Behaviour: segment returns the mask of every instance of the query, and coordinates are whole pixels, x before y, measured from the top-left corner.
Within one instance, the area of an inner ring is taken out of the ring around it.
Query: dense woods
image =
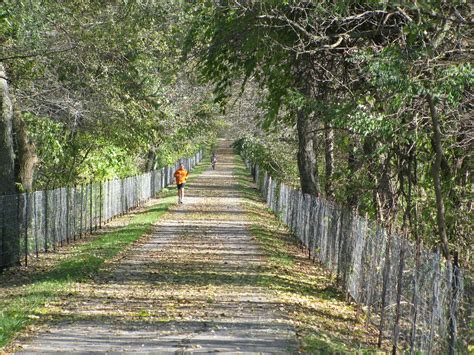
[[[294,147],[290,159],[297,163],[302,192],[325,196],[369,215],[385,224],[394,224],[412,236],[432,245],[441,245],[446,258],[467,249],[470,239],[471,180],[469,162],[473,138],[472,115],[472,51],[470,40],[472,36],[471,7],[462,1],[448,3],[386,4],[372,1],[311,3],[307,2],[230,2],[191,8],[194,19],[193,30],[186,40],[200,56],[198,65],[204,78],[214,83],[218,102],[227,102],[235,91],[234,80],[243,80],[242,89],[247,85],[259,87],[260,93],[254,103],[263,109],[255,124],[263,130],[243,139],[239,146],[259,162],[287,180],[295,180],[295,169],[281,169],[280,155],[260,152]]]
[[[233,136],[238,152],[292,186],[299,186],[303,192],[333,200],[413,241],[417,252],[423,246],[433,250],[440,248],[447,263],[465,269],[467,278],[472,270],[472,147],[474,138],[472,86],[474,82],[472,39],[473,35],[472,4],[464,0],[411,2],[363,0],[329,1],[168,1],[4,0],[0,6],[0,194],[66,186],[132,175],[162,166],[212,143],[223,130]],[[469,280],[465,292],[472,292]]]
[[[261,130],[249,131],[236,145],[242,154],[278,177],[294,183],[298,177],[303,193],[325,197],[347,206],[362,215],[366,214],[391,231],[414,241],[418,254],[423,244],[429,248],[440,247],[448,265],[472,269],[470,249],[472,242],[472,144],[473,140],[472,99],[472,5],[462,1],[440,2],[325,1],[321,2],[289,1],[238,2],[238,0],[190,7],[194,21],[187,43],[199,56],[198,66],[203,78],[213,83],[217,100],[224,104],[232,99],[234,80],[241,80],[242,91],[246,86],[257,87],[260,91],[255,103],[263,112],[254,122]],[[455,323],[451,318],[451,343],[456,341]],[[453,283],[453,296],[458,291]]]
[[[207,92],[194,83],[191,67],[193,62],[180,63],[180,40],[183,28],[180,24],[183,20],[178,6],[172,2],[46,1],[4,1],[0,11],[1,21],[0,31],[2,74],[2,122],[8,129],[2,131],[2,142],[8,149],[2,149],[2,167],[12,163],[13,151],[15,158],[15,187],[10,173],[2,168],[9,176],[2,180],[1,189],[3,193],[15,190],[43,189],[131,175],[170,163],[183,154],[194,153],[200,144],[211,141],[216,122],[212,115],[214,107]]]

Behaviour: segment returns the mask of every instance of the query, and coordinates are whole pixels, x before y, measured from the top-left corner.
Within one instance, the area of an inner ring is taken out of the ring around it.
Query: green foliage
[[[278,135],[272,135],[268,134],[262,137],[251,135],[247,135],[235,141],[233,144],[234,150],[245,159],[257,165],[266,171],[270,172],[272,176],[292,185],[298,184],[298,175],[294,157],[295,157],[295,146],[290,144],[286,144],[280,140]]]
[[[432,169],[434,160],[432,113],[426,99],[432,97],[440,123],[442,152],[441,183],[450,248],[466,254],[472,233],[470,214],[472,195],[471,157],[472,153],[472,88],[474,81],[471,53],[472,9],[463,0],[445,1],[390,2],[377,0],[301,2],[268,0],[256,2],[214,1],[190,2],[128,1],[124,2],[90,1],[27,1],[5,0],[0,6],[0,59],[6,66],[12,90],[27,122],[40,159],[35,182],[37,188],[119,177],[168,164],[203,147],[211,150],[219,134],[228,133],[234,125],[240,124],[235,147],[245,157],[291,185],[299,182],[296,161],[298,148],[297,111],[309,122],[321,183],[332,185],[334,191],[330,198],[386,223],[389,214],[398,228],[408,222],[411,236],[419,235],[426,244],[439,245],[437,210]],[[246,89],[251,91],[250,103],[243,110],[235,103],[245,95]],[[334,146],[332,171],[325,165],[330,145]],[[335,133],[331,144],[325,141],[331,130]]]
[[[196,85],[192,69],[194,63],[181,61],[181,42],[185,29],[183,24],[187,19],[182,10],[183,5],[180,1],[160,2],[129,1],[120,3],[80,1],[25,1],[7,0],[2,3],[0,13],[2,46],[0,52],[0,60],[6,64],[12,90],[22,111],[27,119],[29,131],[38,148],[39,163],[35,177],[35,188],[69,185],[139,173],[149,166],[149,151],[156,151],[152,166],[157,167],[176,160],[180,156],[194,154],[207,139],[211,140],[217,129],[215,121],[217,111],[210,94]]]
[[[249,119],[250,132],[244,129],[235,146],[243,156],[283,180],[297,181],[296,164],[296,112],[304,113],[313,127],[317,166],[322,184],[331,183],[334,192],[332,198],[384,223],[393,219],[397,228],[408,222],[412,238],[419,235],[428,245],[440,244],[438,210],[433,181],[434,157],[432,114],[426,100],[432,96],[441,127],[442,161],[442,194],[450,248],[461,253],[469,245],[470,223],[464,216],[469,214],[472,182],[468,161],[472,147],[471,91],[474,75],[470,48],[472,8],[464,1],[385,2],[368,0],[364,1],[324,1],[316,3],[269,1],[238,3],[230,0],[217,6],[211,1],[189,6],[187,14],[191,17],[185,53],[199,56],[198,69],[203,81],[212,83],[217,101],[225,105],[235,93],[234,85],[237,80],[243,90],[247,86],[258,86],[259,93],[247,115],[256,118],[257,124]],[[327,170],[326,159],[330,144],[326,143],[327,131],[334,130],[332,168]]]
[[[185,44],[185,54],[195,50],[196,43],[214,43],[202,50],[198,66],[201,80],[214,83],[215,101],[225,106],[232,94],[232,86],[235,79],[243,78],[242,91],[248,81],[253,75],[261,88],[265,88],[267,93],[261,103],[266,109],[266,115],[262,125],[267,128],[278,118],[278,114],[285,101],[297,83],[298,78],[293,75],[291,69],[294,64],[294,56],[277,44],[295,42],[295,33],[285,27],[275,28],[271,31],[265,31],[259,17],[265,15],[264,6],[254,6],[251,11],[242,11],[236,6],[226,6],[216,7],[210,2],[206,2],[197,7],[193,6],[189,9],[193,14],[193,20]],[[289,5],[279,2],[270,2],[272,6],[285,8]]]

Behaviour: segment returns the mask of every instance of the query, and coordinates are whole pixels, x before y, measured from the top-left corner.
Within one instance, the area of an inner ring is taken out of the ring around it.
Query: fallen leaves
[[[267,209],[265,204],[255,199],[244,201],[243,205],[252,223],[250,230],[267,255],[266,263],[267,269],[262,275],[261,283],[275,291],[282,305],[279,310],[285,310],[290,316],[297,330],[298,337],[302,340],[303,345],[300,350],[304,352],[343,352],[357,350],[363,348],[375,348],[376,335],[373,328],[367,328],[363,320],[358,320],[356,308],[345,302],[343,294],[336,288],[334,278],[319,266],[307,259],[291,234]],[[255,195],[255,191],[247,188],[246,193]],[[246,187],[252,186],[251,181],[247,180]]]
[[[256,327],[260,335],[273,339],[288,339],[288,344],[293,344],[296,332],[307,344],[301,350],[308,349],[353,350],[360,346],[359,336],[369,334],[355,316],[355,309],[345,303],[329,274],[307,260],[298,247],[292,243],[290,234],[266,209],[264,204],[238,197],[237,190],[228,197],[229,189],[212,190],[213,186],[234,186],[229,174],[228,181],[199,180],[210,192],[206,194],[203,187],[194,197],[191,189],[187,195],[187,204],[173,207],[169,214],[154,225],[153,232],[103,266],[99,274],[82,282],[73,284],[71,289],[65,290],[59,301],[45,306],[36,316],[49,318],[55,323],[67,320],[74,322],[85,321],[108,325],[113,330],[132,327],[152,329],[156,337],[172,334],[187,334],[197,332],[228,334],[239,325]],[[201,345],[188,341],[187,346],[193,349],[200,349]],[[313,340],[312,335],[323,334]]]

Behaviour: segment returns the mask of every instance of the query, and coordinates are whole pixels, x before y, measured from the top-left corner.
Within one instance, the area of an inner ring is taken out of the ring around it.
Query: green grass
[[[54,265],[50,270],[31,275],[23,285],[10,289],[8,284],[0,285],[0,292],[2,296],[0,300],[0,349],[8,344],[16,334],[28,325],[41,320],[45,305],[55,301],[69,293],[74,283],[90,280],[98,272],[105,262],[111,259],[150,230],[152,224],[160,218],[176,200],[176,189],[165,189],[158,195],[159,202],[143,211],[135,214],[131,219],[128,225],[104,233],[86,243],[71,247],[72,255]],[[189,180],[190,185],[204,171],[209,167],[204,163],[194,167]]]

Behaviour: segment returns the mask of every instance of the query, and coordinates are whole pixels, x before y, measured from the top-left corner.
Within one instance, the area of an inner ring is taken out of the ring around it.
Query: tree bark
[[[329,124],[325,124],[325,130],[324,128],[325,136],[325,188],[326,198],[330,199],[334,198],[333,182],[334,164],[334,130]]]
[[[0,62],[0,195],[5,194],[11,194],[15,193],[15,182],[14,161],[15,163],[13,136],[12,134],[13,122],[13,114],[12,103],[10,97],[6,73],[4,66]]]
[[[321,193],[317,161],[317,136],[315,132],[316,118],[313,111],[307,108],[306,103],[297,110],[297,118],[298,150],[297,159],[300,178],[300,183],[302,192],[308,194],[316,196],[320,196]],[[314,82],[314,74],[312,70],[311,60],[310,56],[304,55],[300,58],[296,58],[298,74],[299,90],[300,94],[307,100],[312,100],[315,96],[316,85]]]
[[[148,172],[152,171],[153,170],[155,166],[156,156],[156,147],[152,146],[149,149],[146,160],[145,171]]]
[[[360,183],[357,178],[357,173],[361,168],[363,163],[363,159],[357,156],[357,148],[358,142],[356,136],[352,136],[350,139],[347,158],[347,166],[349,171],[348,178],[348,182],[346,192],[346,202],[349,208],[357,210],[360,208],[361,202],[359,198],[360,196]],[[364,150],[364,155],[366,155],[365,152]]]
[[[1,212],[2,212],[2,225],[0,225],[1,248],[0,249],[0,268],[14,265],[19,263],[19,248],[20,250],[18,217],[19,199],[15,196],[5,196],[1,197],[1,195],[10,195],[16,193],[15,182],[15,164],[14,147],[12,127],[13,125],[13,112],[6,72],[4,66],[0,62],[0,196],[3,200]]]
[[[380,200],[380,213],[382,221],[387,221],[390,219],[390,215],[394,210],[396,200],[392,191],[392,185],[390,179],[390,166],[391,158],[392,157],[388,156],[384,158],[380,167],[382,171],[377,188]]]
[[[351,208],[355,207],[357,202],[357,196],[355,192],[355,184],[353,178],[356,171],[356,164],[355,147],[351,142],[349,149],[347,159],[347,163],[349,172],[348,181],[346,192],[346,201],[347,205]]]
[[[297,121],[298,143],[298,154],[297,156],[301,188],[302,192],[311,195],[320,196],[320,190],[319,177],[317,169],[317,160],[314,147],[315,139],[315,134],[313,128],[313,123],[310,117],[307,117],[304,109],[300,109],[298,113]]]
[[[446,229],[445,208],[442,192],[441,179],[441,165],[443,158],[441,139],[441,133],[439,120],[433,99],[431,95],[427,95],[427,99],[430,111],[432,121],[433,135],[432,140],[435,153],[435,160],[432,169],[432,175],[436,199],[437,219],[438,231],[444,256],[449,264],[451,264],[451,258],[449,250],[449,246]]]
[[[36,148],[33,142],[29,138],[27,128],[17,104],[16,103],[14,98],[12,98],[14,112],[13,117],[13,126],[16,139],[17,164],[16,181],[20,184],[22,192],[31,192],[33,189],[33,183],[34,169],[37,162]]]
[[[435,160],[432,169],[432,174],[436,198],[437,217],[438,233],[440,238],[442,250],[447,262],[448,267],[453,268],[452,279],[452,290],[449,311],[449,354],[455,354],[456,350],[457,336],[457,328],[456,315],[457,303],[458,285],[456,272],[457,270],[457,259],[455,255],[455,262],[452,264],[447,234],[444,199],[443,200],[441,181],[441,171],[443,159],[443,155],[441,139],[441,131],[440,124],[434,101],[432,96],[428,94],[427,97],[432,122],[433,132],[432,142],[435,152]]]

